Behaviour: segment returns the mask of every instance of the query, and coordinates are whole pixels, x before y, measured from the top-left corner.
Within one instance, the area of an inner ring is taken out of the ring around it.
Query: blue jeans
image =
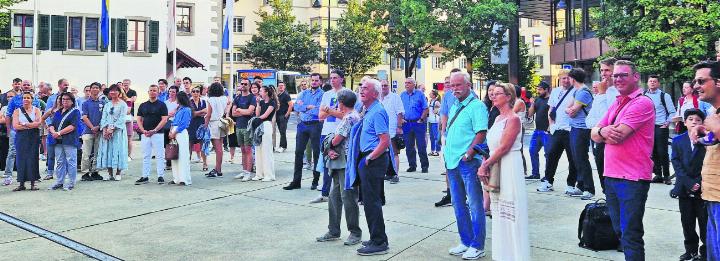
[[[707,253],[707,260],[720,260],[720,202],[716,202],[708,201],[706,205],[708,213],[706,241],[707,243],[706,249]]]
[[[16,155],[15,138],[15,133],[16,132],[11,130],[8,134],[9,144],[9,148],[7,156],[5,160],[6,160],[5,171],[4,177],[7,178],[11,178],[13,173],[13,170],[15,166]]]
[[[483,205],[483,195],[481,183],[476,174],[480,164],[480,160],[474,159],[466,162],[461,160],[456,168],[452,169],[448,169],[448,179],[452,201],[460,237],[462,244],[466,246],[482,250],[484,249],[486,230],[486,226],[485,213]]]
[[[320,151],[320,135],[322,126],[323,125],[316,121],[315,123],[309,124],[301,122],[297,125],[296,140],[296,144],[293,179],[292,184],[295,185],[300,185],[302,176],[303,158],[305,149],[309,142],[312,152],[312,163],[317,164]],[[319,172],[315,171],[314,172],[316,165],[312,165],[313,173],[312,185],[317,185],[319,178]]]
[[[56,184],[63,184],[66,176],[68,176],[69,180],[65,185],[65,188],[74,187],[76,179],[77,171],[77,147],[72,145],[67,145],[56,144],[54,147],[57,165],[57,179]]]
[[[545,153],[547,149],[550,136],[547,131],[539,130],[535,130],[532,135],[529,147],[530,156],[531,158],[532,172],[531,172],[533,176],[539,176],[539,152],[542,147]],[[547,162],[546,155],[545,157]]]
[[[605,189],[609,214],[616,234],[620,236],[621,245],[624,251],[625,259],[631,261],[640,261],[645,260],[644,245],[643,236],[644,232],[643,225],[643,219],[648,192],[650,185],[650,181],[632,181],[621,179],[606,177],[605,180],[606,185]],[[710,234],[708,234],[708,241],[710,241]],[[710,227],[710,222],[707,226]],[[710,247],[707,251],[710,252]]]
[[[439,136],[439,132],[438,123],[429,123],[430,140],[431,150],[433,152],[439,152],[441,149],[440,141]]]
[[[592,174],[592,168],[589,159],[590,133],[590,129],[578,128],[572,127],[570,134],[570,151],[572,155],[577,172],[578,187],[580,190],[589,192],[595,194],[594,180]]]
[[[46,143],[47,149],[47,158],[46,156],[47,164],[47,176],[53,176],[56,165],[56,153],[55,149],[57,145],[53,144]]]
[[[330,175],[329,176],[329,171],[327,167],[323,168],[323,177],[322,182],[323,182],[321,190],[321,195],[327,197],[329,197],[330,188],[332,184],[332,179]],[[325,139],[326,135],[321,135],[320,138],[320,143],[321,145],[324,139]]]
[[[406,145],[406,155],[408,159],[408,163],[411,168],[417,168],[416,153],[419,155],[422,169],[427,169],[429,165],[426,149],[426,126],[424,123],[410,122],[406,122],[403,126],[403,134]],[[416,149],[416,144],[417,146],[417,152]]]

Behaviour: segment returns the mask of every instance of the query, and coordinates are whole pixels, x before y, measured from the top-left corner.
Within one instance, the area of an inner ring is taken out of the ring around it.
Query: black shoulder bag
[[[551,120],[555,121],[556,119],[556,114],[557,110],[562,104],[562,103],[567,96],[569,95],[570,91],[571,90],[567,90],[567,91],[565,94],[558,103],[557,106],[554,107],[552,111],[551,110],[549,117],[550,115]]]

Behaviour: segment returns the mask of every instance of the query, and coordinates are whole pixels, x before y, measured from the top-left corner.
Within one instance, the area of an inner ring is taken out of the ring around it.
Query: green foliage
[[[298,71],[305,74],[311,70],[310,65],[320,60],[319,53],[321,49],[319,43],[313,39],[313,35],[315,32],[309,25],[300,23],[295,23],[295,18],[291,13],[291,2],[286,0],[271,0],[270,4],[273,10],[270,12],[260,10],[256,12],[262,19],[257,23],[258,27],[258,33],[245,45],[240,47],[240,52],[245,60],[250,62],[254,67],[261,68],[270,68],[280,70]]]
[[[26,1],[27,0],[0,0],[0,28],[2,28],[6,26],[10,21],[10,17],[8,8],[15,4]],[[6,40],[1,38],[0,38],[0,40]]]
[[[391,57],[399,57],[405,59],[405,76],[408,77],[412,76],[418,59],[426,57],[432,46],[436,42],[436,36],[439,29],[437,17],[433,12],[436,6],[433,0],[367,0],[364,4],[369,15],[369,19],[376,27],[384,29],[386,36],[386,48]]]
[[[339,20],[336,27],[331,29],[331,65],[335,68],[343,69],[350,78],[351,87],[355,85],[353,76],[364,73],[381,63],[381,57],[383,49],[383,34],[381,30],[373,25],[372,21],[367,17],[365,7],[358,4],[356,0],[350,0],[347,6],[347,10]]]
[[[438,15],[446,17],[439,22],[438,38],[441,46],[448,50],[444,55],[445,60],[451,60],[463,55],[467,59],[468,63],[472,65],[476,59],[483,59],[480,57],[489,57],[491,52],[496,51],[504,44],[503,38],[508,28],[516,19],[517,6],[513,3],[503,0],[438,0]]]
[[[717,1],[701,0],[605,0],[606,10],[600,14],[601,21],[605,21],[598,31],[598,36],[604,37],[615,50],[605,56],[627,57],[633,60],[638,66],[639,72],[649,74],[657,74],[664,78],[670,78],[680,80],[691,78],[693,74],[692,65],[709,57],[715,57],[714,43],[720,36],[720,5]]]
[[[526,44],[521,42],[519,55],[520,57],[520,72],[519,85],[535,93],[535,88],[543,78],[536,72],[539,65],[537,65],[535,60],[529,53],[529,48]],[[490,60],[490,55],[485,55],[476,60],[473,65],[475,73],[482,79],[487,80],[499,80],[504,82],[508,82],[508,64],[492,64]]]

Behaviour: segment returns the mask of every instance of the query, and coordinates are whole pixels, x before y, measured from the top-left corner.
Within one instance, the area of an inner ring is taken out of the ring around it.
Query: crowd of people
[[[74,190],[78,172],[82,181],[120,181],[132,158],[132,140],[139,135],[142,154],[142,174],[135,185],[149,184],[154,162],[158,184],[165,184],[164,171],[172,171],[171,185],[191,186],[190,162],[200,163],[207,178],[223,177],[224,154],[229,152],[229,162],[235,162],[235,151],[239,148],[242,170],[233,177],[241,181],[276,181],[275,153],[287,150],[287,123],[294,112],[297,120],[292,181],[283,190],[300,189],[304,168],[312,171],[311,189],[321,193],[309,203],[328,202],[328,231],[315,239],[320,242],[340,240],[343,211],[349,235],[343,245],[363,244],[356,252],[361,255],[387,254],[389,243],[383,216],[385,182],[399,183],[399,154],[404,148],[408,163],[407,173],[418,171],[428,173],[432,156],[443,166],[447,189],[436,207],[453,205],[460,242],[448,252],[468,260],[485,257],[486,216],[492,217],[492,241],[492,255],[494,260],[529,260],[528,205],[525,180],[540,180],[537,192],[553,192],[555,175],[564,151],[570,164],[564,194],[584,200],[605,197],[614,231],[627,260],[644,260],[643,223],[645,204],[651,182],[673,185],[669,196],[678,198],[686,249],[680,260],[717,260],[720,256],[718,225],[720,206],[718,171],[720,117],[715,109],[720,107],[720,63],[703,61],[695,66],[695,80],[683,83],[682,96],[676,101],[661,89],[659,76],[648,75],[646,89],[640,88],[640,75],[632,61],[607,59],[600,62],[601,80],[587,87],[588,73],[578,68],[559,72],[559,87],[553,88],[545,81],[536,86],[534,98],[525,88],[497,81],[488,81],[483,92],[474,90],[470,75],[456,68],[445,79],[442,92],[431,89],[427,98],[412,77],[405,80],[405,91],[393,92],[387,81],[364,77],[357,92],[346,88],[344,71],[332,70],[325,86],[321,74],[310,74],[309,83],[302,81],[297,99],[293,102],[283,82],[264,86],[262,78],[244,79],[229,94],[218,78],[208,86],[193,86],[191,78],[178,79],[171,85],[164,78],[148,87],[148,100],[136,106],[137,94],[128,79],[109,86],[91,82],[79,96],[65,79],[58,80],[57,92],[51,94],[51,84],[14,79],[12,89],[0,95],[0,154],[5,186],[18,182],[13,191],[38,190],[40,180],[55,180],[48,190]],[[523,137],[531,118],[535,120],[529,143],[530,171],[525,164]],[[363,242],[359,219],[359,207],[363,206],[370,239]],[[593,153],[601,190],[597,191],[589,153]],[[45,160],[46,176],[41,178],[40,161]],[[215,164],[208,165],[208,155],[214,152]],[[672,154],[667,149],[673,129]],[[544,157],[545,165],[542,177],[540,163]],[[277,147],[274,134],[281,136]]]

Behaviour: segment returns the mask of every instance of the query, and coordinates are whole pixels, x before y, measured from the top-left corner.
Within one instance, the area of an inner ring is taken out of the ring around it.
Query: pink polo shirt
[[[635,131],[620,144],[606,144],[605,149],[605,167],[604,176],[614,178],[629,180],[633,181],[644,180],[648,181],[652,179],[653,163],[651,159],[653,144],[655,115],[654,110],[654,105],[651,99],[642,95],[642,89],[639,89],[627,96],[618,96],[614,103],[610,107],[605,115],[598,124],[599,127],[608,126],[617,113],[614,124],[623,124],[628,126]],[[617,110],[623,97],[628,97],[632,99],[618,112]]]

